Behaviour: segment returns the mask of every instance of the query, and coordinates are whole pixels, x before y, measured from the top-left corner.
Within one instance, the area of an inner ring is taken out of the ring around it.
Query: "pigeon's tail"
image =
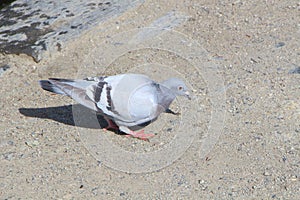
[[[59,87],[49,80],[40,80],[39,83],[42,88],[43,89],[47,91],[48,91],[58,94],[67,95],[66,93],[62,91]]]
[[[40,85],[43,89],[54,93],[59,94],[65,95],[72,96],[72,93],[76,90],[84,90],[90,85],[93,83],[92,81],[80,80],[65,79],[57,78],[50,78],[47,80],[41,80],[39,81]]]
[[[61,79],[55,78],[50,78],[47,80],[40,80],[39,83],[41,87],[45,90],[58,94],[66,95],[72,98],[79,103],[93,110],[98,111],[95,107],[95,103],[89,99],[87,95],[86,96],[86,91],[90,85],[91,85],[96,82],[93,81],[81,80]]]

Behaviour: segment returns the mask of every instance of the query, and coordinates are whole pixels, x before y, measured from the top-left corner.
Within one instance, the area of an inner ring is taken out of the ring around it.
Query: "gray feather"
[[[48,91],[58,94],[66,95],[60,88],[53,84],[48,80],[40,80],[39,83],[42,88],[43,89],[47,91]]]

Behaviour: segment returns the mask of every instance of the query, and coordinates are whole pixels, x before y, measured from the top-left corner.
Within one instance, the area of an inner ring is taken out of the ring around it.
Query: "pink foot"
[[[149,137],[150,138],[155,136],[155,134],[146,134],[145,135],[144,130],[143,130],[136,132],[132,131],[127,135],[126,136],[126,137],[130,137],[131,136],[142,140],[149,141]]]
[[[108,126],[102,129],[105,131],[109,130],[107,129],[119,130],[119,127],[110,119],[106,119],[106,120],[108,124]]]

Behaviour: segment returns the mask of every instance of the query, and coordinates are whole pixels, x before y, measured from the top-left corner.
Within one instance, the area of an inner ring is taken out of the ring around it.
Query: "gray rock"
[[[289,72],[289,74],[300,74],[300,66],[295,66],[295,68],[291,69]]]
[[[3,73],[9,69],[11,67],[8,65],[2,65],[4,66],[0,66],[0,77],[1,77]]]
[[[100,23],[106,20],[117,16],[123,13],[133,7],[140,5],[145,0],[113,0],[105,1],[101,0],[87,1],[74,0],[52,1],[51,0],[39,1],[17,0],[10,5],[0,10],[0,52],[18,54],[24,53],[33,57],[37,61],[41,60],[45,51],[60,51],[64,44],[65,43],[77,37],[82,33],[90,29]]]

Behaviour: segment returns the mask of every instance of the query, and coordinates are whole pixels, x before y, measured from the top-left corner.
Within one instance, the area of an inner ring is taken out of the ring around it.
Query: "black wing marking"
[[[119,114],[115,109],[111,96],[111,92],[112,88],[111,86],[107,85],[106,89],[107,95],[107,100],[108,106],[106,107],[107,109],[115,114],[119,115]]]
[[[104,89],[105,84],[107,84],[107,82],[98,82],[98,83],[94,88],[94,99],[95,103],[98,103],[100,101],[102,92],[103,92],[103,87]]]

